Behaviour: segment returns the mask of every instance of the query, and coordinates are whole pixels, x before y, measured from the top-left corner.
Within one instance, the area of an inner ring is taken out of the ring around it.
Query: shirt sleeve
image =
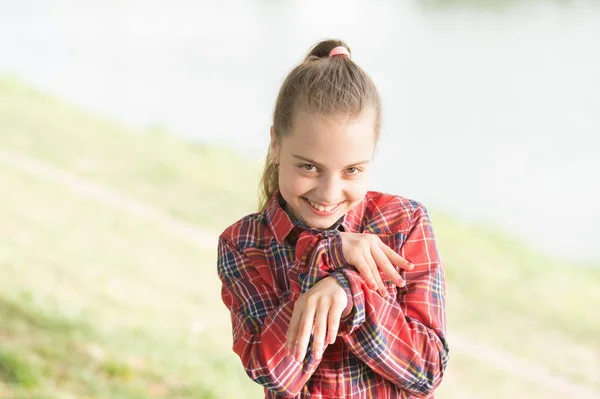
[[[392,294],[385,298],[375,291],[371,290],[356,270],[347,267],[340,270],[347,281],[352,292],[353,305],[346,332],[341,336],[352,352],[375,372],[412,395],[421,397],[430,395],[441,382],[448,361],[449,349],[446,342],[445,299],[445,280],[444,267],[439,257],[430,220],[425,208],[420,204],[414,212],[410,228],[406,239],[396,251],[415,266],[413,270],[405,272],[406,287],[398,290],[392,283],[388,283],[388,290]]]
[[[310,238],[303,241],[303,247],[297,252],[295,265],[290,269],[290,289],[282,295],[275,290],[274,283],[264,275],[264,269],[254,264],[252,255],[235,247],[231,242],[221,237],[218,248],[218,273],[222,283],[222,300],[230,312],[233,332],[233,350],[239,356],[247,374],[251,379],[272,391],[285,397],[294,397],[300,392],[319,364],[320,360],[314,358],[311,341],[307,355],[303,362],[297,362],[291,357],[286,355],[285,344],[287,331],[290,321],[295,301],[303,291],[301,286],[306,285],[299,278],[299,273],[306,273],[305,263],[307,255],[303,251],[310,252],[318,238]],[[303,274],[304,280],[308,276]]]

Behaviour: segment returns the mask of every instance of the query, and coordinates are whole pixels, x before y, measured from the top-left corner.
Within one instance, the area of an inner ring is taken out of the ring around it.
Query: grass
[[[176,140],[159,128],[150,128],[144,131],[133,131],[119,125],[80,111],[76,107],[45,94],[39,93],[14,79],[0,79],[0,141],[3,147],[39,158],[91,180],[107,184],[139,200],[153,203],[173,216],[217,229],[230,224],[257,206],[255,177],[258,163],[244,159],[231,149]],[[235,185],[223,184],[224,181],[236,181]]]
[[[541,365],[553,374],[600,389],[600,343],[598,339],[600,328],[600,319],[593,316],[600,301],[600,291],[596,288],[600,283],[600,267],[588,268],[563,263],[527,249],[522,243],[497,234],[487,228],[462,225],[448,217],[441,216],[436,219],[440,248],[448,267],[450,325],[457,331]],[[472,249],[465,248],[467,242]]]
[[[248,380],[231,349],[229,318],[220,300],[214,249],[202,249],[178,238],[155,222],[138,218],[100,202],[80,197],[57,185],[0,165],[0,353],[0,398],[261,398],[261,388]],[[492,345],[569,381],[600,390],[600,323],[595,307],[600,301],[600,265],[585,267],[548,258],[486,226],[469,225],[435,210],[431,211],[440,249],[447,267],[450,344],[455,333]],[[0,78],[0,151],[29,155],[148,203],[170,216],[217,232],[255,207],[258,164],[244,159],[229,149],[179,141],[161,131],[132,132],[30,88],[15,79]],[[453,352],[447,376],[439,391],[438,398],[564,397],[530,381],[510,374],[468,353]]]
[[[117,210],[89,200],[67,195],[53,184],[0,168],[0,180],[12,195],[8,200],[4,199],[0,210],[3,228],[12,233],[2,240],[0,268],[3,277],[0,283],[1,380],[5,391],[14,391],[15,397],[50,393],[57,396],[71,394],[75,397],[124,398],[170,397],[177,398],[239,398],[246,379],[233,354],[223,349],[230,345],[227,332],[228,315],[214,311],[220,306],[218,279],[214,271],[214,257],[212,252],[200,249],[165,232],[150,222],[127,217]],[[227,376],[228,384],[221,384],[222,376]]]

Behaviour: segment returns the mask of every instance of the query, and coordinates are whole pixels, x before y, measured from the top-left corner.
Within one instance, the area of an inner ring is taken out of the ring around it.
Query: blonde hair
[[[293,112],[299,108],[327,117],[338,115],[348,115],[352,117],[359,115],[364,108],[371,106],[376,111],[375,129],[376,139],[379,135],[380,125],[381,104],[379,94],[371,78],[353,61],[348,57],[342,55],[329,57],[330,51],[336,47],[343,46],[350,52],[350,48],[342,40],[324,40],[315,45],[304,58],[302,62],[291,71],[286,78],[279,92],[275,106],[273,120],[273,127],[277,141],[290,134],[292,127]],[[273,164],[270,147],[269,148],[260,184],[259,209],[264,209],[278,187],[279,174],[278,165]]]

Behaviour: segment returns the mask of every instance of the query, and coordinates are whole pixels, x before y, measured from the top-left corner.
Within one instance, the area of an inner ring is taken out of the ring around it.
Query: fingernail
[[[414,268],[414,265],[413,264],[409,262],[408,264],[407,262],[407,268],[412,269]]]
[[[374,282],[373,284],[372,282],[371,287],[373,290],[377,290],[377,286]]]

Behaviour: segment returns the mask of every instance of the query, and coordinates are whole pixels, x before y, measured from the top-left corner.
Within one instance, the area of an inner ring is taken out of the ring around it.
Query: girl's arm
[[[222,299],[230,311],[233,330],[233,350],[239,355],[246,372],[251,379],[272,391],[284,396],[293,397],[297,395],[318,366],[320,359],[315,358],[311,350],[301,363],[296,361],[290,356],[286,356],[286,335],[295,302],[303,291],[302,286],[307,286],[298,280],[298,271],[304,272],[305,267],[299,268],[301,262],[298,258],[290,273],[290,289],[282,296],[281,292],[277,293],[274,282],[270,276],[269,267],[261,251],[251,248],[240,250],[228,239],[221,236],[219,240],[218,255],[218,273],[222,283]],[[318,239],[305,241],[302,250],[310,251]],[[302,261],[306,260],[302,253],[298,253]],[[321,277],[326,273],[318,273]]]
[[[395,248],[398,253],[414,265],[414,270],[405,272],[406,288],[400,290],[392,283],[387,283],[391,293],[385,298],[370,288],[358,272],[350,268],[343,268],[340,282],[349,286],[352,293],[353,309],[341,336],[352,352],[374,371],[394,384],[416,396],[428,396],[440,384],[448,359],[449,349],[446,342],[445,299],[445,282],[444,267],[439,258],[429,217],[424,207],[420,203],[413,213],[411,225],[406,239],[400,248]]]

